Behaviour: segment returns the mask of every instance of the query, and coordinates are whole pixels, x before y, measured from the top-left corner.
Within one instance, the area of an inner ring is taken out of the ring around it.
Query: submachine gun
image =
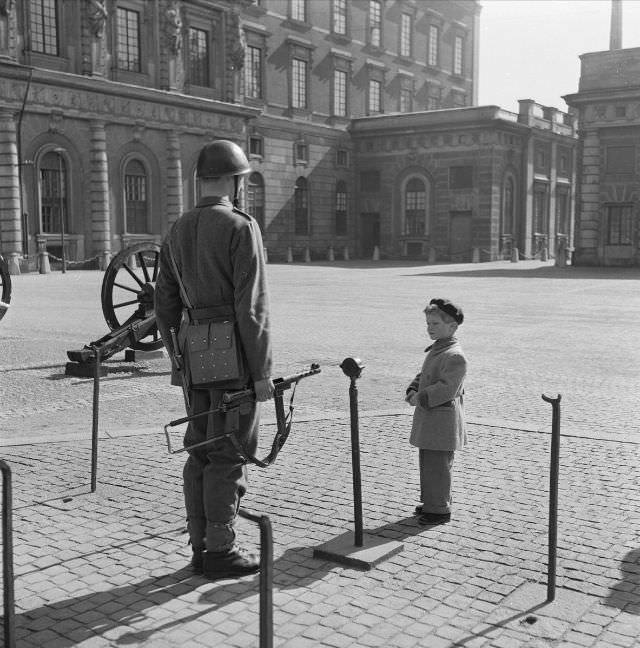
[[[154,307],[155,284],[159,270],[160,246],[153,242],[142,242],[133,245],[119,252],[111,261],[105,272],[101,292],[102,310],[110,331],[101,338],[86,345],[82,349],[66,351],[69,361],[64,372],[68,375],[89,377],[93,375],[96,362],[106,359],[121,351],[125,351],[125,361],[135,360],[135,350],[148,351],[160,350],[164,345],[157,328]],[[101,374],[105,375],[107,371],[106,367],[100,367]]]
[[[7,312],[10,303],[12,286],[11,283],[11,278],[8,267],[2,255],[0,255],[0,321]]]
[[[188,422],[200,417],[209,415],[215,412],[228,412],[246,403],[250,403],[256,400],[255,391],[251,388],[224,393],[221,405],[214,409],[180,418],[170,422],[164,428],[169,454],[175,454],[206,445],[213,444],[224,438],[229,438],[241,455],[248,461],[262,468],[266,468],[274,462],[278,454],[284,445],[291,431],[293,412],[293,403],[296,386],[301,379],[317,374],[321,372],[319,364],[313,363],[308,370],[288,376],[274,379],[274,397],[277,429],[269,454],[262,459],[251,454],[233,432],[222,434],[193,445],[176,449],[172,448],[171,438],[169,428]],[[289,412],[285,416],[283,393],[292,387],[293,391],[289,403]]]

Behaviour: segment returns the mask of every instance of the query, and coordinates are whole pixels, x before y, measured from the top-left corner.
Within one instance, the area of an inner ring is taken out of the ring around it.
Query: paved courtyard
[[[638,365],[640,358],[638,269],[559,268],[534,262],[428,266],[354,262],[338,264],[270,265],[276,375],[287,374],[319,361],[322,373],[299,383],[292,434],[274,467],[252,470],[245,509],[270,516],[274,535],[274,645],[292,648],[311,646],[530,646],[637,646],[640,633],[640,452]],[[109,362],[112,372],[100,382],[98,489],[89,493],[92,380],[65,376],[66,353],[102,336],[107,331],[99,303],[102,273],[94,271],[15,276],[11,309],[0,324],[0,454],[13,472],[17,646],[245,647],[258,645],[258,577],[212,583],[190,574],[181,500],[182,455],[168,455],[161,426],[182,415],[181,392],[168,386],[168,359],[139,357],[136,363]],[[456,457],[455,510],[450,525],[422,529],[411,516],[419,488],[415,452],[407,443],[411,409],[403,403],[404,388],[420,367],[426,341],[422,307],[433,296],[449,297],[464,306],[466,319],[459,336],[471,363],[465,392],[471,444]],[[360,357],[366,366],[358,383],[365,529],[375,537],[402,542],[404,549],[367,572],[313,557],[315,547],[354,529],[347,380],[338,365],[347,356]],[[557,600],[546,606],[550,407],[540,396],[562,394]],[[242,520],[243,539],[257,550],[258,528]],[[273,409],[265,408],[264,452],[273,432]]]

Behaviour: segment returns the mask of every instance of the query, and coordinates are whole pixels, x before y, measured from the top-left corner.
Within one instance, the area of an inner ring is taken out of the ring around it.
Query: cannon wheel
[[[12,288],[11,283],[11,279],[7,264],[2,256],[0,254],[0,301],[4,304],[9,304],[11,299],[11,292]],[[0,321],[7,312],[7,306],[0,306]]]
[[[143,319],[153,313],[155,284],[159,269],[160,246],[152,242],[140,242],[120,251],[111,261],[105,273],[102,285],[101,297],[103,314],[110,329],[114,330],[131,321]],[[131,345],[133,349],[149,351],[161,348],[164,344],[155,325],[149,335]]]

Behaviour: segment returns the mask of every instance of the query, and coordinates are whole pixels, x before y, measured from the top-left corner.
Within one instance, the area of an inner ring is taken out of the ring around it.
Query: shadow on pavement
[[[611,280],[640,280],[640,268],[602,267],[576,267],[572,266],[563,268],[552,266],[546,266],[534,268],[524,268],[520,269],[516,267],[492,268],[481,269],[483,268],[476,266],[472,269],[458,269],[454,271],[433,271],[421,273],[412,273],[404,276],[470,277],[536,279],[546,278],[550,279]]]
[[[191,569],[186,566],[174,572],[145,579],[137,583],[50,603],[16,615],[16,628],[20,636],[26,631],[35,633],[46,627],[65,627],[65,633],[55,640],[55,648],[70,648],[94,637],[109,634],[113,645],[143,645],[153,636],[199,619],[217,609],[259,594],[259,576],[235,580],[207,581],[204,577],[192,574]],[[305,588],[339,566],[312,558],[312,547],[294,547],[286,550],[274,563],[274,590]],[[154,614],[146,614],[146,610],[165,605],[172,609],[171,601],[208,583],[212,588],[202,592],[198,600],[199,609],[188,615],[176,615],[160,622]],[[120,627],[130,629],[116,638],[113,631]],[[148,626],[139,630],[130,630],[137,624]],[[53,626],[44,623],[54,618],[56,622]],[[256,603],[256,614],[260,609]]]
[[[619,609],[631,614],[640,615],[640,596],[637,594],[640,583],[640,548],[629,551],[623,558],[620,563],[621,580],[610,587],[609,594],[604,601],[605,605]]]
[[[371,529],[364,529],[369,534],[376,535],[394,540],[398,540],[420,534],[429,530],[444,525],[429,525],[421,526],[418,522],[418,518],[415,514],[396,521],[388,523],[379,527]]]

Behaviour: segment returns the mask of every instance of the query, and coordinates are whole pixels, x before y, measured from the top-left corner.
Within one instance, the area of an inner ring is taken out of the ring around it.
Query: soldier
[[[192,568],[211,580],[253,573],[259,569],[258,559],[237,545],[234,524],[241,499],[247,488],[246,462],[239,447],[253,454],[257,449],[260,404],[273,396],[272,367],[268,304],[263,245],[260,230],[255,220],[235,207],[240,178],[251,170],[242,148],[229,140],[217,140],[203,147],[198,160],[197,171],[202,196],[194,209],[183,214],[172,227],[163,243],[160,255],[160,267],[155,294],[155,310],[159,331],[173,358],[172,327],[177,329],[185,318],[184,310],[190,302],[194,309],[216,309],[235,320],[238,343],[246,369],[238,380],[210,384],[205,387],[186,385],[187,409],[191,415],[218,408],[225,391],[253,386],[257,402],[226,413],[220,411],[194,419],[189,425],[184,438],[185,447],[218,437],[215,442],[191,449],[183,471],[185,504],[189,536],[193,551]],[[174,365],[171,384],[181,384]]]

